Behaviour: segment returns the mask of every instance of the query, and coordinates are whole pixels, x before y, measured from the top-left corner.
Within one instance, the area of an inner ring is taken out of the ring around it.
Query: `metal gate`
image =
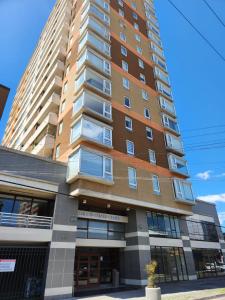
[[[10,270],[11,271],[5,270],[4,272],[0,271],[0,300],[27,300],[25,299],[39,300],[43,299],[48,254],[49,250],[47,246],[29,246],[31,247],[23,246],[0,246],[0,260],[6,261],[11,260],[15,261],[15,267],[14,271]]]

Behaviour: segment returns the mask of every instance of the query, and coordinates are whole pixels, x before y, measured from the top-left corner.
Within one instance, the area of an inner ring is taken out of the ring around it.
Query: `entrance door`
[[[100,256],[97,254],[81,254],[78,256],[77,269],[77,273],[76,271],[77,277],[76,284],[77,288],[86,288],[94,285],[98,285],[100,282]]]

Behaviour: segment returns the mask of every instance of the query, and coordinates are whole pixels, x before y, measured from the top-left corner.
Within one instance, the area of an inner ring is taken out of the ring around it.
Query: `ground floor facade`
[[[73,297],[84,291],[131,286],[140,287],[146,285],[147,281],[145,269],[146,264],[153,260],[157,260],[157,280],[158,284],[221,276],[225,275],[224,255],[225,251],[225,243],[216,211],[215,206],[198,200],[191,213],[185,214],[169,211],[164,208],[159,209],[127,204],[84,195],[70,196],[70,190],[65,181],[66,165],[36,158],[32,156],[10,152],[10,165],[7,161],[8,153],[0,163],[0,171],[12,167],[14,172],[0,172],[0,300],[45,299],[64,299]],[[16,166],[18,170],[16,176],[14,170]]]

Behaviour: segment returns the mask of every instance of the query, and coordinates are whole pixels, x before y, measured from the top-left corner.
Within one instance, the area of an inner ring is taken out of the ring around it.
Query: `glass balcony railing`
[[[183,174],[188,176],[187,162],[183,159],[182,158],[177,156],[173,154],[169,154],[168,156],[169,166],[171,170],[178,173]]]

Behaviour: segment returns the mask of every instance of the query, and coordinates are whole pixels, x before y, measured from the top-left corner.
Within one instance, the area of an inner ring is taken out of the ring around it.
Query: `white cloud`
[[[225,193],[223,194],[217,194],[211,195],[201,196],[197,197],[198,199],[209,202],[213,203],[220,202],[224,202],[225,204]]]
[[[212,176],[210,174],[213,172],[211,170],[207,170],[207,171],[200,173],[196,174],[196,178],[197,177],[203,180],[207,180]]]
[[[224,225],[225,225],[224,222],[225,224],[225,212],[221,212],[217,214],[219,215],[218,216],[221,224]]]

